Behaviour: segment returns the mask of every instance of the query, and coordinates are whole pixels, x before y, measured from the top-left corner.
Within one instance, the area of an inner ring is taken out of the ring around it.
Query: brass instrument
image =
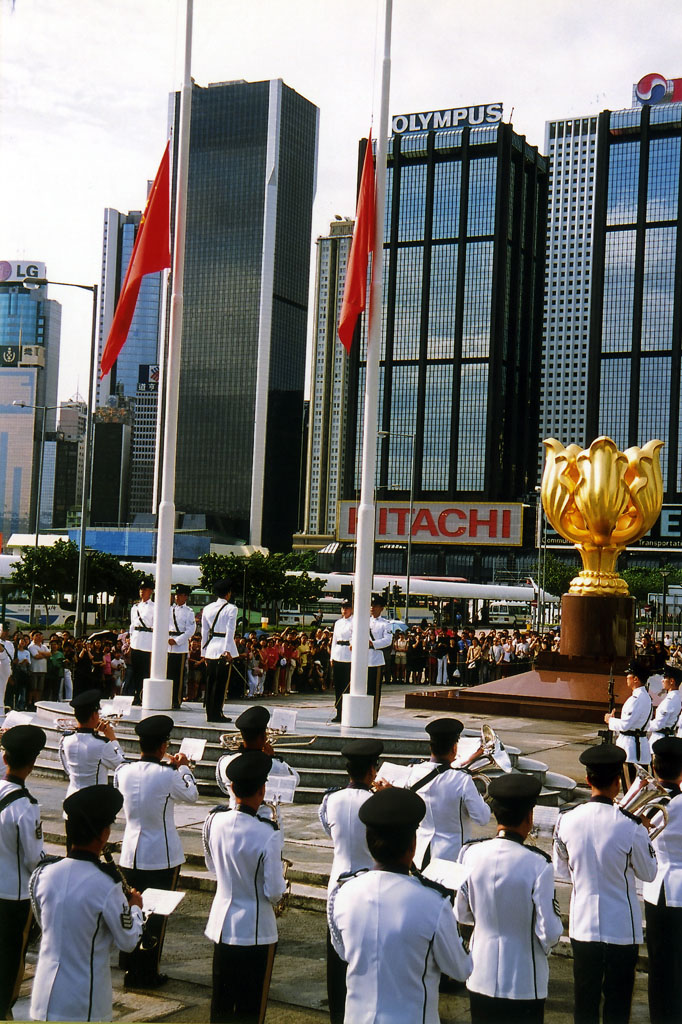
[[[74,732],[82,726],[74,716],[63,716],[55,719],[54,722],[56,728],[60,733],[65,734]],[[121,714],[110,714],[101,716],[98,726],[94,731],[97,732],[101,731],[99,726],[104,726],[108,724],[115,728],[120,723],[124,716]]]
[[[624,795],[616,804],[620,809],[628,812],[638,818],[643,816],[650,817],[650,812],[657,811],[662,815],[662,822],[649,830],[649,837],[652,841],[661,833],[668,823],[668,813],[666,807],[670,800],[670,796],[664,787],[645,769],[637,764],[636,769],[637,778]],[[660,801],[665,800],[665,804]]]
[[[119,879],[126,899],[133,893],[133,888],[129,883],[123,871],[120,867],[114,860],[110,845],[105,845],[102,851],[102,855],[107,864],[113,868]],[[145,916],[140,943],[140,948],[147,950],[154,949],[158,943],[158,937],[147,934],[146,929],[149,918]]]
[[[466,769],[473,777],[481,795],[486,796],[490,781],[489,775],[484,774],[485,769],[495,767],[507,773],[512,770],[508,755],[503,751],[501,743],[494,730],[488,724],[482,724],[481,729],[481,742],[478,748],[464,763],[456,766],[460,769]]]
[[[314,736],[309,739],[303,740],[292,733],[288,733],[286,727],[278,729],[266,729],[266,741],[274,747],[280,739],[286,739],[287,746],[310,746],[316,741],[318,737]],[[220,745],[225,749],[233,753],[239,751],[243,741],[241,732],[238,731],[234,732],[221,734],[219,738]],[[295,739],[301,739],[301,742],[291,742],[291,736]]]
[[[286,858],[282,854],[283,875],[286,887],[286,891],[278,902],[272,906],[276,917],[281,917],[288,908],[291,895],[291,881],[288,877],[289,869],[293,866],[293,862]],[[280,828],[279,805],[279,801],[265,801],[261,806],[267,807],[271,814],[273,822]]]

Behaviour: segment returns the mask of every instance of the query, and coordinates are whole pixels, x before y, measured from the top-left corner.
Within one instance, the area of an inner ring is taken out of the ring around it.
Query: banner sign
[[[522,503],[415,502],[412,510],[411,533],[412,543],[500,546],[522,546],[522,529],[523,507]],[[410,503],[405,501],[389,501],[376,503],[375,542],[408,542]],[[355,541],[357,528],[357,502],[343,501],[338,503],[337,541]]]
[[[627,545],[627,550],[650,549],[682,549],[682,505],[664,505],[659,518],[649,532],[637,542]],[[558,547],[573,548],[571,544],[553,530],[547,522],[546,527],[546,537],[543,543],[548,547]]]
[[[433,130],[454,129],[467,126],[478,127],[494,124],[501,122],[503,113],[503,104],[498,102],[466,107],[450,108],[434,111],[397,115],[392,118],[392,130],[394,135],[400,135]]]

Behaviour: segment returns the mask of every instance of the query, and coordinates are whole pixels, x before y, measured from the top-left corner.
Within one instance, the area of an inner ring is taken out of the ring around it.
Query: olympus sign
[[[407,133],[420,132],[469,126],[473,127],[498,123],[502,120],[503,106],[500,102],[480,105],[393,116],[392,123],[392,130],[394,134],[401,135]]]

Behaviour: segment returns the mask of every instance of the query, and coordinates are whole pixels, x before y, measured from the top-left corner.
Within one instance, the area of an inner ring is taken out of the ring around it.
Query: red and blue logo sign
[[[682,102],[682,79],[667,80],[661,74],[651,73],[642,78],[635,87],[635,96],[640,103],[647,105],[663,103]]]

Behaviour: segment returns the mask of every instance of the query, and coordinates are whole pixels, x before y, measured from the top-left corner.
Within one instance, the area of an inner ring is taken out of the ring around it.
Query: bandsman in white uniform
[[[330,721],[341,722],[342,700],[343,695],[349,691],[350,684],[351,654],[353,619],[353,602],[345,598],[341,603],[341,617],[334,624],[330,657],[335,696],[335,717]]]
[[[469,975],[471,962],[459,936],[449,891],[410,874],[416,843],[416,829],[426,807],[418,793],[391,787],[374,794],[361,807],[358,815],[367,828],[367,841],[375,868],[341,880],[328,899],[328,920],[332,942],[339,957],[348,963],[345,1021],[351,1024],[395,1024],[399,1022],[439,1024],[438,995],[441,972],[462,982]]]
[[[649,742],[651,749],[658,740],[676,735],[682,710],[682,695],[679,689],[682,678],[682,670],[674,666],[667,664],[662,668],[662,684],[665,696],[656,709],[650,725]]]
[[[131,690],[127,695],[134,695],[134,705],[141,705],[141,696],[144,679],[149,677],[151,666],[151,655],[154,623],[155,607],[152,597],[154,585],[154,581],[151,577],[147,577],[141,582],[139,590],[140,600],[132,606],[129,633],[132,676],[131,685]]]
[[[237,606],[231,603],[232,585],[229,580],[221,580],[213,588],[217,599],[203,608],[201,630],[202,637],[201,648],[207,663],[207,675],[205,703],[207,722],[223,722],[228,721],[223,714],[223,706],[229,678],[230,662],[239,655],[234,639],[237,616]]]
[[[114,771],[125,759],[123,751],[117,739],[111,723],[101,723],[99,713],[101,693],[94,689],[83,692],[70,701],[78,724],[78,729],[62,736],[59,748],[59,753],[63,768],[69,779],[67,796],[80,789],[95,785],[107,783],[108,773]]]
[[[276,757],[274,749],[267,739],[267,728],[270,716],[268,709],[259,705],[253,705],[236,718],[235,724],[242,734],[242,741],[236,752],[223,755],[218,761],[216,767],[216,781],[219,787],[230,799],[230,808],[237,807],[228,770],[229,765],[241,754],[248,751],[261,751],[268,755],[272,762],[270,776],[286,776],[295,779],[295,786],[299,786],[300,778],[299,773],[280,758]],[[267,816],[269,812],[268,808],[262,807],[260,813]]]
[[[100,861],[100,856],[109,839],[111,826],[122,805],[122,797],[111,786],[100,785],[77,791],[64,801],[70,850],[66,858],[41,864],[31,876],[30,890],[33,909],[42,937],[32,992],[30,1012],[33,1020],[92,1021],[112,1021],[112,989],[110,959],[112,949],[133,950],[143,933],[142,896],[134,890],[126,897],[115,868]]]
[[[165,715],[153,715],[140,721],[134,728],[140,740],[141,756],[139,761],[126,763],[117,768],[113,783],[122,794],[126,818],[126,825],[121,847],[120,863],[130,884],[141,891],[147,888],[174,890],[177,886],[179,869],[185,858],[174,820],[174,807],[177,802],[191,804],[198,800],[197,786],[185,754],[167,755],[168,742],[173,726],[172,717]],[[167,917],[153,914],[148,920],[146,928],[148,935],[158,940],[152,948],[140,949],[122,959],[120,965],[126,969],[125,986],[133,988],[157,988],[169,979],[159,971]]]
[[[1,714],[5,706],[5,692],[8,681],[12,672],[12,665],[15,654],[15,650],[14,645],[9,638],[10,634],[5,622],[0,625],[0,712]]]
[[[207,869],[216,875],[217,887],[205,933],[214,944],[213,965],[213,992],[210,1020],[215,1021],[239,1020],[242,1024],[259,1024],[264,1020],[268,993],[278,934],[274,907],[282,898],[286,890],[282,867],[282,837],[274,822],[259,817],[257,812],[264,799],[266,780],[271,768],[271,758],[260,751],[249,751],[234,758],[226,768],[236,800],[236,808],[216,808],[206,819],[203,836]]]
[[[328,896],[336,887],[340,876],[371,869],[374,862],[367,846],[366,829],[359,817],[359,808],[370,798],[377,773],[378,759],[383,750],[382,740],[349,740],[341,749],[341,754],[345,758],[349,781],[346,787],[327,790],[320,805],[319,816],[324,831],[334,844],[334,855],[328,885]],[[331,1024],[343,1024],[346,993],[346,963],[338,957],[332,945],[329,930],[327,928],[327,981],[328,1003]]]
[[[491,780],[489,794],[498,826],[495,838],[471,842],[463,847],[458,860],[467,869],[467,878],[456,897],[456,915],[461,924],[474,926],[471,946],[473,969],[468,981],[472,1024],[493,1024],[517,1022],[539,1024],[543,1021],[549,974],[548,955],[562,934],[563,927],[554,899],[554,873],[550,857],[538,848],[523,845],[533,825],[533,809],[542,787],[540,781],[531,775],[510,774]]]
[[[40,806],[27,789],[25,783],[34,766],[36,757],[46,744],[46,736],[44,730],[32,725],[20,725],[9,729],[2,735],[3,757],[6,770],[0,785],[0,1020],[10,1019],[12,1006],[17,998],[24,971],[25,953],[31,917],[29,894],[29,877],[43,855],[43,839]]]
[[[644,824],[613,804],[620,790],[620,775],[626,752],[619,746],[606,744],[587,748],[578,759],[585,765],[592,796],[589,801],[560,814],[555,830],[553,856],[556,876],[573,883],[570,909],[569,934],[573,949],[575,1022],[598,1021],[602,991],[604,997],[603,1020],[627,1022],[629,1018],[639,945],[642,941],[642,925],[635,880],[653,881],[657,872],[656,858]]]
[[[457,745],[464,724],[453,718],[441,718],[428,723],[425,728],[429,735],[431,759],[413,766],[404,787],[419,793],[426,805],[426,812],[418,830],[415,863],[422,871],[431,859],[438,858],[455,861],[463,844],[470,840],[472,821],[485,826],[490,819],[491,810],[477,790],[472,775],[464,769],[456,769],[453,764],[457,756]]]
[[[616,744],[623,749],[626,755],[623,771],[624,779],[623,787],[625,792],[636,778],[636,765],[649,766],[651,758],[650,749],[647,732],[652,714],[652,701],[646,687],[649,676],[649,669],[640,661],[633,661],[626,671],[626,682],[631,695],[623,705],[620,717],[616,716],[613,712],[605,714],[604,719],[610,730],[617,733]]]
[[[189,649],[189,641],[195,633],[196,627],[194,612],[187,602],[192,590],[191,586],[177,585],[174,589],[174,603],[170,606],[169,621],[169,642],[167,662],[167,673],[173,684],[173,693],[172,704],[173,710],[181,707],[182,701],[185,666]]]
[[[377,725],[381,696],[382,677],[385,665],[385,651],[391,647],[393,640],[393,636],[389,622],[382,615],[386,602],[382,594],[374,594],[371,599],[371,610],[369,624],[369,641],[367,694],[374,697],[373,725]]]
[[[682,738],[664,737],[653,744],[653,772],[658,781],[666,790],[671,799],[667,806],[668,822],[665,828],[652,842],[657,858],[657,874],[653,882],[646,882],[643,887],[648,955],[648,995],[650,1024],[677,1024],[682,1018],[682,803],[680,787],[682,780]],[[664,678],[671,669],[665,668]]]

